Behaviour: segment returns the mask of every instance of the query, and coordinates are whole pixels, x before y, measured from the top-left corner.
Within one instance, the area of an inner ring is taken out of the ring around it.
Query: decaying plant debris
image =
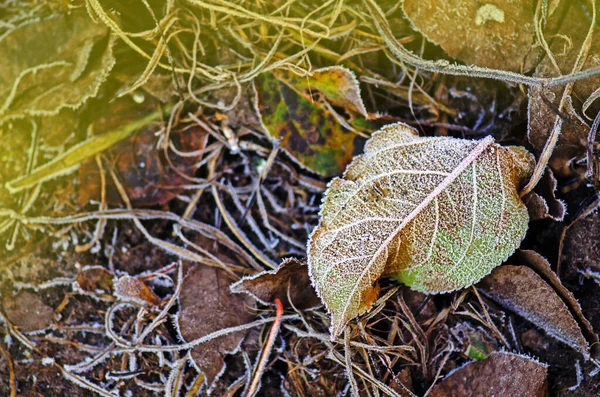
[[[164,2],[92,0],[57,2],[7,0],[0,7],[0,292],[0,395],[13,396],[282,396],[465,396],[469,395],[588,396],[600,394],[600,322],[599,189],[600,60],[596,3],[592,1],[390,1],[386,0],[272,1],[181,0]],[[363,199],[345,203],[335,200],[353,190],[347,186],[401,168],[412,178],[358,187]],[[361,293],[350,293],[352,311],[337,319],[339,291],[360,270]],[[377,252],[390,249],[398,260],[372,273],[373,266],[351,267],[357,257],[378,262]],[[376,220],[363,235],[338,234],[363,217]],[[402,139],[418,142],[422,150],[389,150]],[[442,227],[428,216],[427,203],[444,210]],[[402,209],[410,201],[413,214],[405,231]],[[453,265],[470,277],[456,281]],[[388,234],[374,243],[370,237],[384,230]],[[335,211],[335,234],[327,228]]]

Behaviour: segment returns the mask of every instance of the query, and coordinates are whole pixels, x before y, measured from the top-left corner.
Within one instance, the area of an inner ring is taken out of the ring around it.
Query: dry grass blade
[[[230,229],[238,239],[258,260],[271,269],[275,269],[277,266],[273,261],[268,258],[252,244],[241,230],[230,214],[224,206],[220,197],[216,185],[211,186],[213,197],[223,218]]]
[[[93,137],[71,148],[61,155],[56,157],[49,162],[35,169],[28,175],[13,180],[6,183],[6,188],[13,193],[20,191],[26,188],[53,178],[67,174],[75,170],[82,161],[102,152],[130,135],[141,127],[158,120],[162,116],[162,112],[157,111],[141,119],[103,135]]]

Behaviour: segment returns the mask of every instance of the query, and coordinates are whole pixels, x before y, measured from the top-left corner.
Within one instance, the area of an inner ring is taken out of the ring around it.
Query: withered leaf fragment
[[[582,353],[584,357],[589,358],[589,348],[579,326],[565,304],[552,288],[531,269],[525,266],[506,265],[497,268],[478,285],[478,289],[486,295],[544,330],[550,335]]]
[[[281,81],[283,81],[306,99],[311,101],[316,92],[331,105],[343,108],[347,112],[353,115],[361,115],[368,118],[367,111],[361,97],[360,89],[358,81],[353,72],[343,67],[336,66],[314,70],[311,75],[301,76],[297,75],[287,70],[277,70],[272,73]]]
[[[526,195],[523,200],[528,209],[530,218],[532,221],[544,219],[549,219],[557,221],[563,221],[566,211],[564,202],[556,197],[556,193],[557,181],[551,169],[547,168],[544,174],[534,190]]]
[[[82,269],[78,273],[76,279],[77,286],[84,292],[95,293],[112,293],[114,289],[113,280],[113,276],[106,268],[99,266],[90,266]]]
[[[309,240],[308,261],[312,283],[332,315],[331,332],[333,338],[342,331],[347,321],[368,310],[377,296],[375,284],[382,275],[390,275],[412,288],[428,293],[442,293],[466,287],[478,281],[506,259],[518,247],[526,232],[528,221],[527,210],[518,195],[518,189],[529,176],[534,165],[533,156],[521,148],[505,148],[493,143],[492,137],[477,141],[440,137],[418,137],[414,129],[403,124],[393,124],[375,133],[366,145],[364,154],[355,158],[347,168],[343,177],[332,180],[325,195],[320,214],[320,222]]]
[[[306,263],[294,258],[288,258],[283,261],[276,270],[269,271],[265,271],[255,275],[243,278],[231,286],[231,291],[235,293],[246,293],[253,297],[261,303],[266,305],[270,305],[274,304],[275,298],[279,298],[285,306],[290,306],[290,300],[294,307],[298,309],[306,309],[318,306],[322,303],[311,286]]]
[[[254,299],[244,294],[234,294],[230,292],[230,279],[225,271],[217,268],[200,265],[194,265],[190,269],[183,282],[179,299],[179,310],[178,321],[179,331],[183,339],[188,342],[224,328],[239,326],[248,322],[254,317],[252,311],[255,307]],[[191,355],[197,368],[204,374],[208,388],[211,389],[213,384],[223,371],[225,364],[223,360],[225,355],[237,351],[246,333],[242,331],[225,335],[193,348]]]
[[[452,397],[475,396],[481,397],[510,396],[544,397],[548,396],[547,379],[547,366],[525,356],[504,352],[494,352],[484,360],[471,362],[454,371],[431,390],[428,397]]]

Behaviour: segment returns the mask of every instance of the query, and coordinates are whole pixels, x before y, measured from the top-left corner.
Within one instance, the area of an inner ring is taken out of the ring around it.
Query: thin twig
[[[245,397],[253,397],[259,389],[259,383],[261,379],[276,338],[279,332],[280,327],[283,314],[283,304],[279,298],[275,298],[276,310],[276,316],[264,347],[261,353],[258,363],[254,372],[250,386],[245,395]]]

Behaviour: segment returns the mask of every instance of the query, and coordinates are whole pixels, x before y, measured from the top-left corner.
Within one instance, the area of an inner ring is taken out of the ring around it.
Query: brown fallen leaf
[[[518,0],[492,0],[484,2],[477,2],[469,0],[403,0],[402,4],[405,12],[415,29],[423,34],[426,38],[442,47],[450,56],[469,64],[499,69],[506,69],[517,72],[523,68],[527,70],[532,65],[524,65],[527,56],[531,51],[534,40],[534,14],[535,8],[530,2]]]
[[[554,174],[550,168],[547,168],[542,178],[535,187],[535,190],[527,194],[523,199],[523,201],[527,207],[530,219],[532,221],[544,219],[550,219],[556,221],[563,221],[566,211],[564,202],[555,196],[557,184]]]
[[[231,286],[231,291],[235,293],[244,293],[248,294],[261,303],[265,305],[274,305],[275,298],[279,298],[285,306],[290,306],[289,296],[294,307],[298,309],[310,309],[322,304],[311,284],[306,263],[294,258],[288,258],[283,261],[277,269],[263,272],[242,279]]]
[[[217,268],[200,265],[192,265],[183,281],[179,298],[178,328],[183,340],[188,342],[224,328],[239,326],[248,322],[255,316],[252,312],[256,305],[252,298],[244,294],[234,294],[230,292],[231,281],[225,271]],[[204,374],[209,391],[225,368],[224,355],[236,352],[244,338],[246,331],[241,331],[219,337],[193,348],[191,353],[196,369]]]
[[[467,396],[488,397],[510,396],[529,397],[548,397],[547,376],[547,366],[528,357],[506,352],[493,352],[484,360],[471,362],[455,370],[432,389],[426,396],[431,397],[463,397]]]
[[[550,335],[568,345],[583,354],[585,358],[589,359],[589,346],[579,326],[569,311],[567,306],[550,285],[549,285],[529,267],[523,266],[505,265],[495,269],[476,286],[484,294],[508,309],[516,313],[544,330]]]
[[[2,307],[8,320],[23,332],[30,332],[39,331],[50,327],[53,323],[57,316],[53,309],[44,303],[38,295],[26,291],[22,291],[12,297],[8,296],[3,298],[2,303]]]
[[[514,258],[521,264],[527,265],[535,270],[547,283],[553,287],[555,291],[562,299],[579,325],[590,346],[593,358],[597,358],[600,350],[600,345],[598,336],[590,323],[583,313],[580,304],[573,295],[562,283],[545,258],[536,252],[531,250],[518,250]]]
[[[119,278],[116,283],[114,295],[118,298],[125,301],[133,302],[144,305],[155,306],[159,306],[161,302],[160,298],[156,295],[152,289],[142,281],[135,277],[132,277],[127,275]]]

